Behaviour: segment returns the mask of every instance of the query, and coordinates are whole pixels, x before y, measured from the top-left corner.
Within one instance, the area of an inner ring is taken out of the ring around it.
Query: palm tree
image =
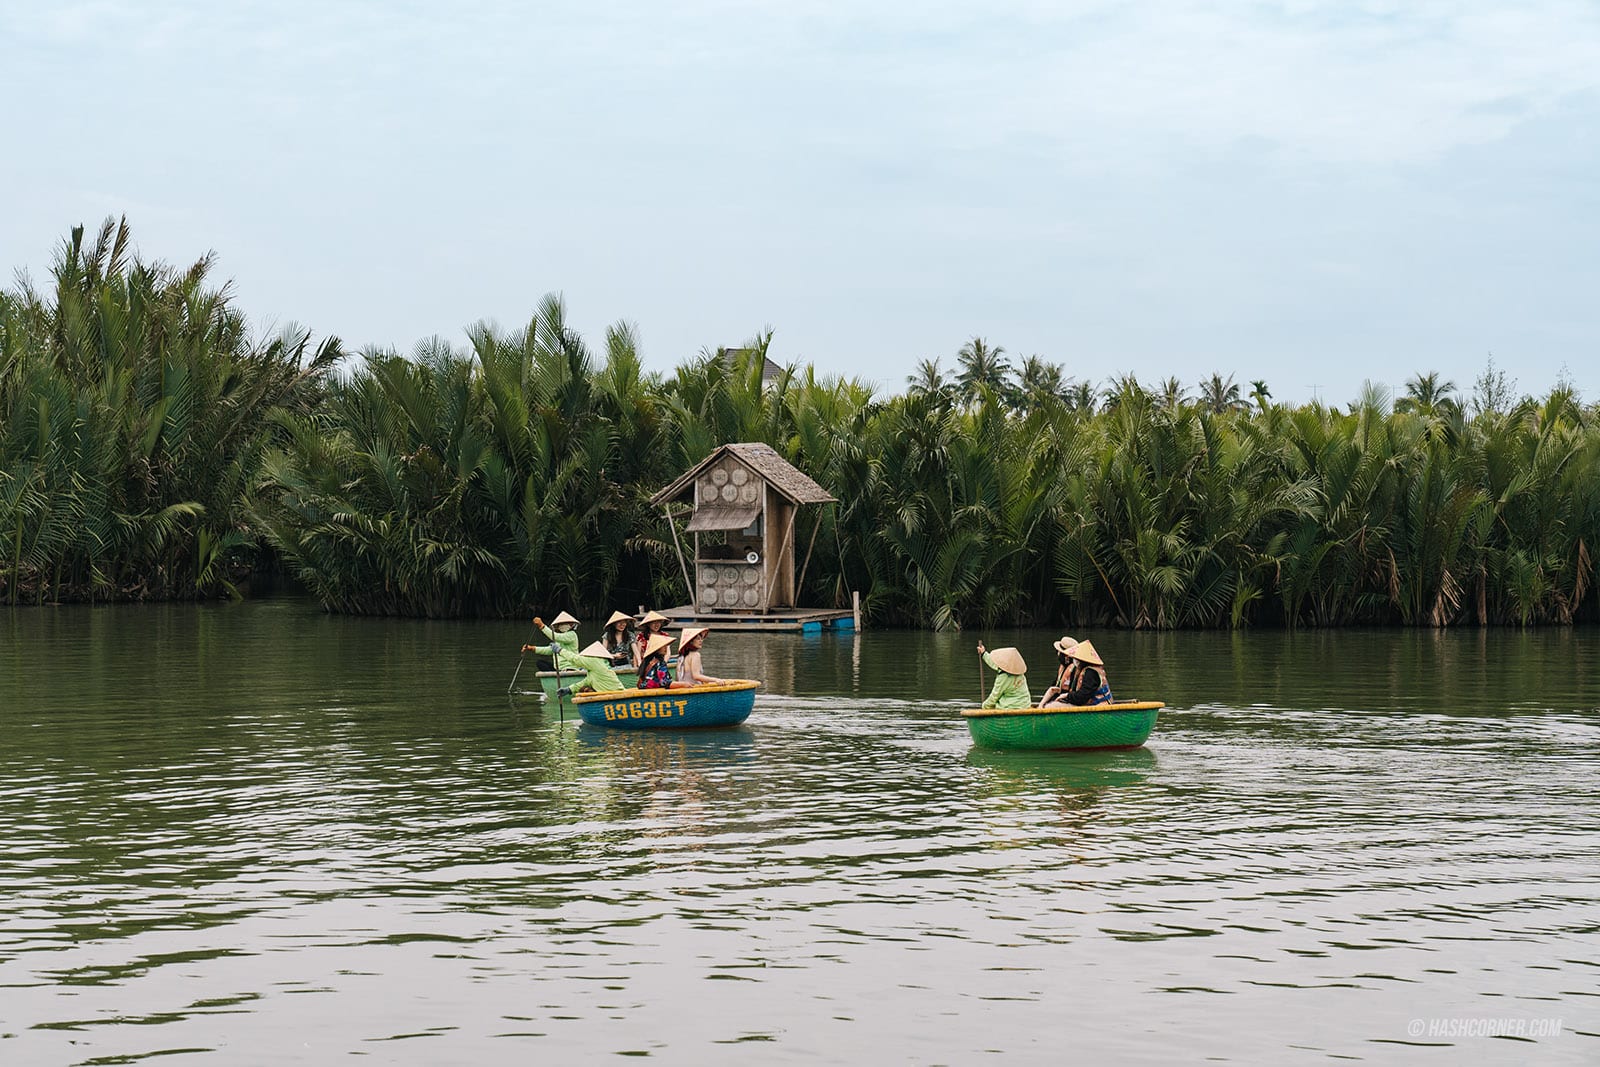
[[[1265,412],[1272,395],[1265,379],[1256,379],[1251,382],[1252,387],[1251,398],[1256,404],[1260,411]]]
[[[1023,362],[1018,375],[1020,386],[1024,394],[1031,398],[1058,397],[1064,392],[1067,382],[1063,366],[1046,360],[1037,355],[1031,355]]]
[[[1162,407],[1169,410],[1174,410],[1185,405],[1188,399],[1186,390],[1180,381],[1176,376],[1170,376],[1161,383],[1160,390],[1160,402]]]
[[[914,373],[907,378],[908,392],[914,395],[924,395],[940,397],[948,397],[953,394],[954,384],[945,378],[940,359],[923,359],[918,365]]]
[[[963,399],[969,404],[976,403],[982,391],[987,390],[1002,398],[1007,397],[1011,382],[1012,369],[1005,357],[1003,348],[989,345],[983,338],[975,336],[960,348],[956,359],[960,368],[956,381]]]
[[[1232,374],[1225,379],[1218,373],[1214,373],[1209,377],[1198,382],[1199,402],[1206,410],[1218,415],[1238,411],[1245,407],[1239,386],[1235,384]]]
[[[1063,399],[1066,409],[1070,411],[1091,414],[1095,411],[1099,397],[1092,383],[1085,381],[1075,381],[1071,382],[1065,391]]]
[[[1430,417],[1435,415],[1450,416],[1462,411],[1454,381],[1442,380],[1438,371],[1431,371],[1425,374],[1419,373],[1407,381],[1406,395],[1395,403],[1394,411],[1408,411]]]

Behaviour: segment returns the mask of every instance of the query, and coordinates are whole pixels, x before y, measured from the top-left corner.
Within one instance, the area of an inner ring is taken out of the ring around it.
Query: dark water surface
[[[236,605],[0,610],[0,1063],[322,1063],[358,1054],[380,1063],[562,1063],[629,1052],[668,1062],[1285,1062],[1598,1063],[1600,1047],[1600,631],[1096,635],[1119,696],[1169,702],[1146,750],[1033,757],[975,752],[956,713],[980,692],[972,641],[1020,645],[1042,690],[1052,634],[865,633],[858,638],[714,634],[705,653],[710,671],[767,681],[749,724],[741,730],[651,735],[596,731],[504,694],[524,625],[343,620],[288,598]],[[1482,1036],[1516,1026],[1535,1037]]]

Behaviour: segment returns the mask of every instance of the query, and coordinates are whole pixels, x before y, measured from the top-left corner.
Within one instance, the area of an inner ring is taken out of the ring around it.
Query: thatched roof
[[[796,505],[835,502],[835,498],[812,479],[787,462],[779,453],[764,443],[731,443],[717,448],[698,464],[651,498],[651,503],[658,506],[691,492],[696,477],[724,455],[731,455]]]

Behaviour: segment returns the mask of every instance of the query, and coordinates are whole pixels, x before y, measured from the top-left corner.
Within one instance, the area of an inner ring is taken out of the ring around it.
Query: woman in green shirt
[[[584,678],[568,687],[568,691],[619,692],[624,688],[613,669],[610,654],[601,642],[596,641],[568,660],[571,667],[584,672]]]
[[[976,648],[983,662],[996,672],[996,679],[988,697],[981,706],[985,709],[1017,709],[1032,707],[1031,695],[1025,676],[1026,664],[1016,647],[1007,647],[988,652],[980,641]]]
[[[579,621],[564,610],[547,627],[541,617],[534,617],[533,624],[535,629],[543,633],[550,643],[546,645],[523,645],[523,652],[533,651],[537,654],[551,657],[558,670],[571,668],[570,659],[578,655],[579,639],[576,630]]]

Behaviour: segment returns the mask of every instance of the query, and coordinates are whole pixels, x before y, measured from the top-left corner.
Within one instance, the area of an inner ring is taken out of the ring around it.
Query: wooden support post
[[[854,627],[858,633],[861,627],[861,619],[860,598],[859,591],[853,590],[852,593],[853,617]]]
[[[671,532],[675,549],[686,584],[687,593],[690,599],[691,611],[693,611],[698,602],[697,594],[684,559],[675,524],[671,516],[670,506],[663,509]]]
[[[800,598],[804,579],[822,520],[821,512],[819,511],[817,521],[813,529],[813,533],[799,573],[795,582],[795,598],[798,604]]]

